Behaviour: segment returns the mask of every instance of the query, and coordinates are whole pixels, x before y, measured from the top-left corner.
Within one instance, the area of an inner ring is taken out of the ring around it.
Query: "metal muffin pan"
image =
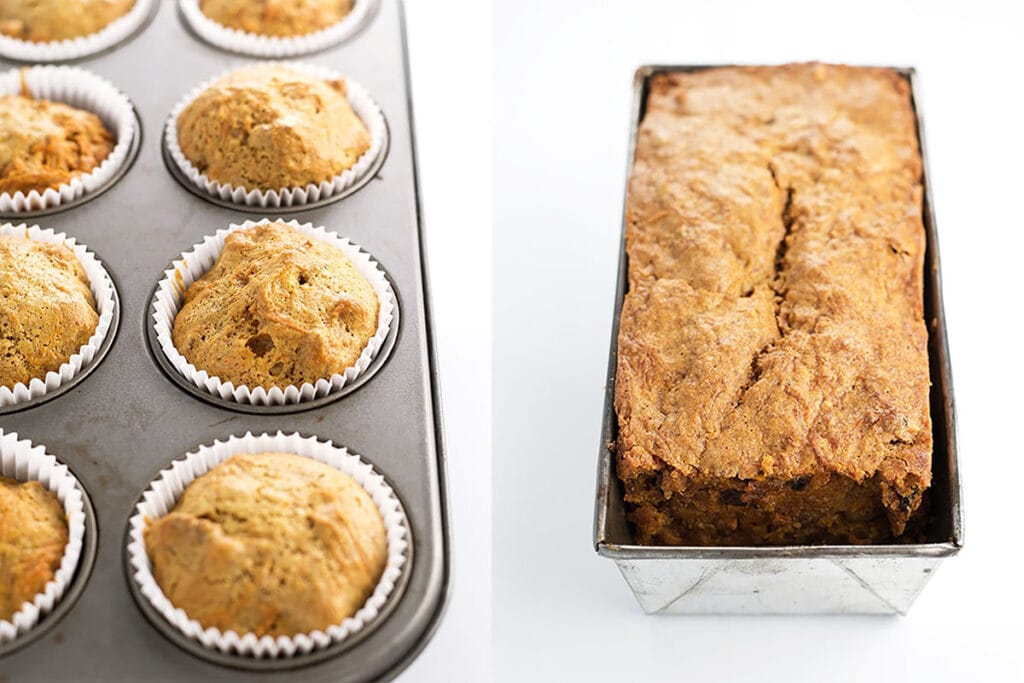
[[[894,68],[910,83],[923,165],[923,220],[926,233],[924,316],[929,328],[930,403],[934,440],[930,522],[926,542],[913,544],[758,547],[692,547],[637,545],[626,517],[623,486],[616,474],[614,449],[619,429],[614,406],[617,347],[621,308],[628,283],[624,220],[623,226],[600,446],[594,533],[595,551],[615,562],[644,610],[653,614],[701,614],[906,613],[944,557],[957,554],[964,540],[952,378],[942,300],[937,237],[922,120],[913,68]],[[632,172],[639,123],[643,120],[650,77],[657,73],[698,71],[711,66],[643,66],[636,73],[627,171]]]
[[[70,592],[40,624],[0,655],[0,680],[80,680],[83,674],[99,680],[364,681],[393,678],[418,655],[438,626],[450,591],[450,545],[445,452],[421,223],[401,0],[383,0],[364,28],[344,43],[302,59],[332,67],[365,85],[384,112],[389,124],[389,150],[383,164],[367,183],[339,201],[288,214],[287,218],[324,226],[364,247],[387,271],[402,315],[372,365],[353,385],[324,400],[301,404],[301,413],[214,403],[185,390],[161,368],[160,351],[148,345],[152,293],[169,262],[206,236],[232,223],[284,214],[243,206],[222,207],[183,188],[164,165],[160,132],[172,107],[184,93],[210,77],[259,60],[228,54],[195,38],[186,28],[175,3],[163,2],[146,30],[117,49],[76,63],[108,79],[131,99],[147,133],[134,165],[110,188],[73,207],[43,215],[21,214],[0,221],[35,223],[74,236],[102,259],[120,295],[120,326],[106,354],[81,371],[84,378],[65,392],[0,413],[0,427],[40,444],[74,471],[94,505],[98,540],[93,571],[83,564]],[[153,624],[135,602],[125,568],[127,522],[139,497],[159,471],[198,445],[237,434],[279,431],[327,439],[356,451],[385,476],[405,508],[412,544],[406,578],[382,616],[356,637],[321,653],[276,661],[200,655],[191,640]],[[18,65],[0,60],[0,69]]]

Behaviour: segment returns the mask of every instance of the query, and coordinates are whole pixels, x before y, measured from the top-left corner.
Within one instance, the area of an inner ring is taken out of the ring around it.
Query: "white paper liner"
[[[157,0],[136,0],[135,5],[125,14],[93,34],[66,40],[41,43],[22,40],[0,35],[0,56],[12,60],[26,62],[56,62],[76,59],[99,53],[125,40],[145,22]]]
[[[53,208],[96,190],[109,181],[124,164],[136,135],[136,120],[131,102],[110,82],[82,68],[63,66],[37,66],[24,69],[14,69],[0,74],[0,95],[22,94],[22,76],[29,92],[25,94],[34,98],[60,102],[97,114],[116,139],[115,147],[104,161],[90,172],[73,178],[56,189],[48,188],[42,194],[37,191],[0,194],[0,212],[11,214]]]
[[[320,226],[265,218],[257,222],[249,221],[219,230],[173,262],[173,268],[166,271],[158,285],[153,304],[152,320],[161,349],[173,366],[197,388],[223,399],[251,405],[284,405],[317,399],[336,392],[355,379],[368,368],[387,337],[397,304],[392,288],[383,271],[370,255],[355,244]],[[340,249],[352,262],[358,271],[371,285],[379,301],[378,326],[355,365],[338,374],[299,386],[273,387],[268,391],[261,386],[253,388],[224,381],[191,364],[176,348],[173,341],[174,320],[182,305],[187,288],[211,269],[223,250],[225,239],[230,233],[274,222],[282,222],[306,235]]]
[[[0,408],[34,399],[56,390],[71,380],[94,359],[109,332],[116,307],[113,282],[103,265],[85,245],[77,244],[75,239],[49,229],[42,229],[36,225],[29,227],[25,224],[15,225],[8,223],[0,225],[0,235],[23,237],[44,243],[63,244],[72,249],[87,275],[99,318],[97,328],[89,340],[56,371],[50,371],[45,376],[31,379],[28,385],[20,382],[11,387],[0,386]]]
[[[409,542],[405,519],[396,495],[385,479],[357,455],[342,447],[310,437],[278,432],[273,434],[235,436],[200,447],[174,462],[153,481],[129,522],[128,553],[135,581],[140,591],[166,620],[188,637],[198,641],[207,648],[257,658],[289,657],[308,653],[342,641],[362,629],[377,617],[401,577]],[[386,567],[373,593],[355,615],[325,629],[292,636],[258,636],[253,633],[239,634],[233,631],[222,632],[216,628],[205,628],[171,603],[155,580],[143,537],[146,525],[172,511],[185,488],[193,481],[217,465],[239,453],[252,453],[285,452],[312,458],[338,469],[350,476],[367,491],[380,511],[386,529],[388,552]]]
[[[363,86],[331,69],[304,63],[276,63],[276,65],[294,69],[325,80],[345,80],[346,96],[355,113],[363,122],[372,137],[370,147],[352,166],[333,178],[316,184],[267,190],[255,189],[221,183],[211,179],[201,172],[188,160],[180,146],[178,138],[177,120],[182,111],[205,90],[234,70],[222,74],[201,84],[190,92],[173,108],[164,133],[164,142],[175,163],[190,182],[211,196],[240,205],[276,208],[298,206],[322,200],[344,191],[366,175],[386,146],[388,134],[382,111]]]
[[[32,601],[23,604],[10,620],[0,619],[0,644],[8,643],[36,626],[40,619],[51,611],[64,595],[74,576],[83,547],[85,530],[85,517],[82,487],[65,465],[59,463],[54,456],[47,454],[43,446],[33,446],[29,440],[19,440],[17,432],[6,433],[0,428],[0,475],[20,481],[37,480],[47,489],[55,494],[63,507],[68,527],[69,540],[55,575]]]
[[[356,0],[351,12],[338,22],[319,31],[301,36],[288,37],[266,36],[227,27],[211,19],[202,12],[198,0],[180,0],[180,10],[190,26],[201,38],[215,46],[242,55],[265,58],[285,58],[308,54],[322,50],[341,42],[360,30],[374,10],[377,0]]]

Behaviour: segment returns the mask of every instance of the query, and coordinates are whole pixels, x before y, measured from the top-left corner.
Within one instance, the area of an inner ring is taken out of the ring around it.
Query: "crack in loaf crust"
[[[921,163],[907,82],[888,69],[802,64],[777,67],[725,68],[653,76],[628,191],[626,236],[630,278],[620,322],[615,403],[619,421],[618,468],[638,542],[646,544],[740,545],[886,542],[915,535],[923,514],[922,497],[930,482],[932,444],[922,274],[925,240],[921,214]]]

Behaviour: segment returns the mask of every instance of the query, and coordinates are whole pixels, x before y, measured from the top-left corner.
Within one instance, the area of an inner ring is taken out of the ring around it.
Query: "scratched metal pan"
[[[393,678],[417,656],[438,626],[450,589],[450,546],[445,454],[418,192],[403,14],[400,0],[382,0],[361,31],[343,43],[302,59],[330,67],[362,83],[382,107],[391,135],[386,158],[367,183],[337,201],[288,213],[286,218],[326,226],[367,249],[384,268],[396,291],[401,315],[379,356],[360,380],[335,397],[299,406],[300,410],[252,409],[198,395],[176,379],[148,342],[151,300],[155,285],[175,257],[221,227],[278,213],[212,203],[183,187],[165,165],[160,135],[172,106],[194,86],[229,69],[255,61],[208,46],[187,30],[174,2],[159,2],[155,16],[141,32],[114,50],[75,63],[108,79],[132,99],[144,134],[131,167],[114,184],[63,211],[0,217],[0,222],[32,223],[74,236],[98,255],[116,283],[119,305],[117,332],[74,386],[46,399],[0,410],[0,428],[42,445],[71,468],[86,490],[96,514],[87,527],[88,547],[67,597],[29,634],[0,649],[0,680],[96,680],[365,681]],[[411,562],[384,614],[355,638],[312,655],[280,660],[261,660],[213,654],[166,625],[134,591],[125,558],[127,523],[136,502],[158,471],[197,446],[233,435],[281,431],[318,436],[360,453],[387,477],[402,501],[412,534]],[[18,65],[0,61],[2,70]]]
[[[921,114],[913,68],[896,68],[911,86],[924,169],[923,217],[927,240],[924,297],[929,330],[930,400],[934,445],[931,499],[933,519],[927,532],[927,542],[909,545],[749,547],[682,547],[638,545],[626,517],[623,487],[616,474],[614,449],[618,427],[614,406],[617,346],[621,306],[628,285],[624,222],[623,226],[601,436],[595,513],[594,542],[597,554],[614,560],[645,612],[655,614],[770,614],[850,613],[905,614],[943,559],[957,553],[963,544],[962,516],[952,380],[942,301],[938,247]],[[628,166],[632,170],[639,123],[643,120],[650,79],[656,73],[698,71],[709,66],[645,66],[636,71]]]

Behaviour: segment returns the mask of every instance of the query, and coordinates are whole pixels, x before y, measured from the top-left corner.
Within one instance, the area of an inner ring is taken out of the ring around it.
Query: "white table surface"
[[[1024,64],[1019,3],[861,2],[587,2],[583,0],[497,0],[495,10],[495,408],[494,679],[500,681],[990,681],[1024,681],[1024,583],[1022,514],[1024,467],[1020,300],[1024,250],[1024,226],[1017,203],[1024,194],[1020,67]],[[966,548],[944,564],[906,617],[644,617],[612,562],[595,556],[591,543],[595,474],[622,205],[633,70],[642,63],[771,63],[808,59],[869,64],[915,65],[919,71],[942,256],[945,295],[957,402],[966,517]]]
[[[405,0],[422,199],[447,437],[454,541],[454,589],[445,618],[432,641],[399,681],[441,683],[487,681],[490,674],[490,470],[491,370],[490,186],[490,44],[488,3],[458,0],[443,7],[423,0]],[[474,29],[453,29],[450,19],[454,15]]]

